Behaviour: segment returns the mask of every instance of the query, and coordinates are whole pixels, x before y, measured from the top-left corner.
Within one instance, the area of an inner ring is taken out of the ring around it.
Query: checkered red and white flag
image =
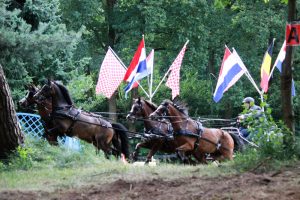
[[[180,69],[184,55],[186,48],[187,42],[183,47],[182,49],[176,58],[173,62],[169,70],[170,71],[171,71],[167,81],[165,85],[171,89],[172,89],[172,99],[174,99],[178,94],[179,96],[180,84],[179,86],[180,74]]]
[[[102,63],[100,69],[98,80],[96,87],[96,94],[102,94],[108,98],[112,98],[111,97],[119,86],[122,81],[126,71],[120,62],[116,57],[110,48],[108,50]]]

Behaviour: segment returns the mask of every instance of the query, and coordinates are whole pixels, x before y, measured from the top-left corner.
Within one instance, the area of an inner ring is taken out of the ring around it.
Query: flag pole
[[[270,77],[272,76],[275,69],[276,65],[274,65],[271,71],[269,76],[268,81],[272,78]]]
[[[253,85],[259,94],[261,99],[261,102],[264,102],[263,93],[263,91],[260,91],[258,87],[250,74],[248,70],[247,69],[246,73],[245,73],[247,77]],[[261,109],[264,111],[264,108]]]
[[[149,76],[147,77],[148,89],[149,90],[148,93],[149,94],[148,98],[151,99],[151,95],[150,88]],[[147,59],[147,55],[146,50],[145,39],[144,34],[142,34],[142,38],[144,42],[145,53],[146,55],[146,61]]]
[[[275,67],[276,66],[274,65],[271,70],[268,78],[268,83],[274,71]],[[277,38],[273,38],[273,45],[274,47],[274,43],[276,39]],[[273,63],[275,64],[275,62]],[[276,60],[275,59],[275,61],[276,61]]]
[[[150,102],[152,102],[152,98],[153,96],[152,92],[153,82],[153,76],[154,62],[154,50],[152,49],[150,53],[152,53],[153,50],[153,65],[151,69],[150,80],[150,87],[149,92],[150,98]]]
[[[275,67],[274,65],[269,75],[268,79],[268,83],[266,84],[269,84],[269,81],[272,74],[274,70],[274,66]],[[262,87],[261,94],[261,102],[264,102],[263,99],[264,101],[263,97],[264,91]],[[272,52],[273,50],[274,44],[274,43],[276,39],[274,37],[273,40],[271,44],[273,45],[272,48]],[[263,64],[265,59],[266,54],[265,55],[263,59]],[[264,112],[264,107],[262,109]],[[271,57],[272,59],[272,55],[270,55]]]
[[[153,98],[154,95],[155,94],[162,83],[163,82],[170,71],[170,68],[172,67],[169,67],[168,71],[167,71],[162,79],[154,91],[152,95]],[[189,40],[187,40],[184,46],[186,46],[189,42]]]
[[[259,94],[262,102],[263,102],[263,94],[258,87],[251,75],[246,67],[244,65],[245,70],[244,68],[245,72],[246,70],[245,74],[249,80],[252,84]],[[233,49],[235,52],[237,51],[233,48]],[[240,59],[239,57],[240,62],[243,63]]]
[[[110,46],[108,48],[111,50],[114,55],[118,60],[124,68],[125,69],[127,70],[127,68],[123,62],[114,51]],[[145,90],[140,84],[141,83],[137,82],[140,87],[144,93],[145,93],[148,98],[149,98],[149,95]]]

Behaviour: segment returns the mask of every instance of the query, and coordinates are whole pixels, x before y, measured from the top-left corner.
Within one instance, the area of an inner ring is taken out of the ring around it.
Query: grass
[[[265,158],[260,158],[256,150],[251,149],[241,154],[236,156],[234,161],[223,162],[221,168],[212,164],[193,166],[187,166],[179,164],[175,164],[159,163],[156,167],[146,166],[134,166],[130,164],[124,164],[120,161],[113,158],[110,160],[105,159],[103,154],[96,155],[94,147],[90,144],[82,143],[83,149],[79,152],[74,152],[61,147],[51,146],[44,141],[37,141],[27,138],[25,148],[19,149],[17,153],[10,159],[10,163],[6,165],[0,163],[0,190],[37,190],[52,191],[59,188],[69,188],[99,184],[109,183],[119,179],[134,181],[159,179],[169,180],[181,178],[186,178],[194,176],[199,177],[207,176],[211,177],[222,176],[226,176],[231,174],[242,173],[253,169],[259,165],[259,170],[263,170],[267,171],[281,168],[284,165],[293,163],[298,159],[292,159],[285,161],[279,161],[270,159],[263,163]]]

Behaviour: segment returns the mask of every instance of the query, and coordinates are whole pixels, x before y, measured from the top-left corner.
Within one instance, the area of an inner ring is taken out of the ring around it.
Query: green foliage
[[[81,151],[77,152],[72,150],[70,150],[63,146],[53,146],[49,145],[47,141],[41,140],[37,140],[34,138],[27,137],[25,141],[25,147],[19,147],[9,160],[7,164],[0,163],[0,171],[23,170],[28,170],[42,168],[46,167],[61,168],[74,168],[85,165],[85,166],[92,165],[100,162],[104,162],[105,159],[103,154],[96,155],[94,146],[92,144],[88,144],[84,142],[81,143]]]
[[[234,118],[240,111],[240,103],[244,96],[252,96],[258,100],[259,96],[248,79],[244,77],[225,93],[221,101],[217,104],[212,101],[212,96],[217,80],[218,74],[224,51],[224,44],[236,49],[256,82],[260,81],[260,69],[262,58],[272,38],[276,38],[273,54],[273,62],[278,53],[284,38],[287,8],[285,0],[264,1],[244,0],[235,1],[227,0],[216,0],[212,1],[198,0],[183,1],[179,0],[169,1],[156,0],[140,1],[134,0],[108,1],[84,0],[79,2],[75,0],[36,1],[28,0],[23,6],[12,4],[8,1],[1,1],[0,18],[0,61],[3,66],[11,87],[14,99],[19,99],[24,93],[23,85],[30,82],[41,83],[42,79],[50,77],[61,80],[71,89],[71,93],[77,106],[92,111],[107,111],[107,100],[95,95],[93,88],[96,84],[99,66],[102,61],[108,46],[112,46],[115,51],[128,67],[142,34],[145,34],[146,50],[155,49],[154,89],[159,82],[179,52],[186,40],[190,40],[181,68],[181,99],[188,103],[191,115],[214,116],[225,118]],[[279,73],[275,70],[269,93],[269,102],[275,119],[282,118],[280,103],[280,81]],[[130,101],[124,98],[123,83],[119,89],[117,101],[118,112],[127,112],[130,106]],[[153,101],[159,104],[163,99],[171,97],[171,91],[162,84]],[[293,99],[296,121],[299,128],[299,95]],[[299,68],[294,68],[293,72],[297,90],[299,86]],[[299,51],[295,51],[294,66],[299,65],[300,61]],[[143,80],[142,84],[147,90],[147,80]],[[139,95],[145,96],[139,88]]]
[[[105,97],[98,95],[95,94],[95,84],[91,76],[86,75],[82,74],[83,75],[74,75],[72,79],[69,81],[67,86],[70,92],[70,94],[75,103],[76,106],[81,107],[83,109],[88,111],[92,111],[105,110],[104,102],[105,104],[106,102]]]
[[[23,147],[19,146],[16,150],[10,157],[9,162],[6,164],[1,163],[0,166],[0,171],[3,170],[17,170],[15,169],[22,170],[26,170],[30,169],[33,165],[33,160],[32,158],[33,150],[30,148]]]
[[[259,152],[259,156],[264,157],[271,157],[274,159],[289,159],[295,155],[295,148],[293,139],[293,135],[287,128],[282,121],[276,122],[271,115],[272,110],[264,101],[261,105],[265,110],[264,114],[257,118],[257,114],[255,110],[247,117],[246,121],[250,135],[251,140],[259,146],[258,150]]]
[[[27,1],[24,5],[11,3],[11,1],[0,1],[0,49],[0,61],[3,67],[13,93],[14,100],[19,98],[24,85],[32,81],[36,83],[45,78],[51,78],[67,80],[67,76],[70,71],[74,69],[76,59],[73,61],[73,53],[81,36],[81,31],[68,31],[65,25],[61,23],[59,12],[59,0],[51,1],[35,0],[37,1]]]

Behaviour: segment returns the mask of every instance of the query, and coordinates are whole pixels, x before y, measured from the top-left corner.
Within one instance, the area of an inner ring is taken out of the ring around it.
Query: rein
[[[71,123],[81,122],[88,123],[86,124],[96,125],[101,127],[110,129],[123,131],[123,129],[121,129],[113,127],[109,127],[105,125],[97,123],[90,122],[83,120],[82,120],[75,118],[76,116],[77,118],[77,114],[75,117],[68,116],[70,117],[70,119],[74,121]],[[97,116],[92,114],[90,115],[88,115],[88,116],[96,118],[105,119],[105,117],[103,117],[100,115]],[[138,132],[134,132],[132,131],[126,130],[127,133],[129,133],[137,135],[141,135],[142,134]],[[64,116],[55,116],[59,118],[64,118],[69,117],[66,115]],[[81,112],[78,113],[78,114],[79,115]],[[71,127],[67,128],[70,129],[70,128]]]

